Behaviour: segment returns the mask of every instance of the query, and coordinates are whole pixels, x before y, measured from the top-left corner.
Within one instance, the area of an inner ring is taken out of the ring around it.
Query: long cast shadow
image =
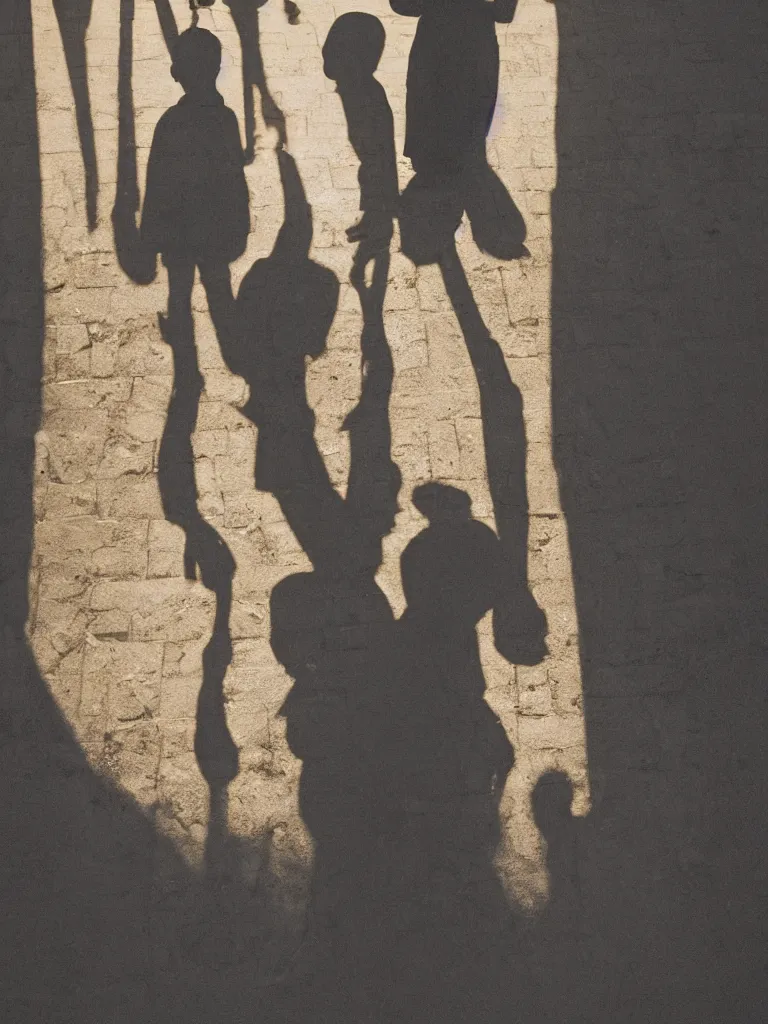
[[[75,106],[75,114],[85,177],[85,202],[88,227],[91,232],[97,226],[99,183],[93,120],[90,95],[86,49],[86,36],[91,17],[93,0],[52,0],[59,27]]]
[[[333,678],[365,681],[352,704],[356,758],[335,745],[333,714],[317,723],[324,701],[300,692],[286,709],[294,744],[318,742],[351,768],[339,796],[322,783],[335,775],[333,765],[310,765],[302,800],[319,833],[328,827],[324,812],[337,809],[344,827],[332,833],[321,857],[313,910],[321,937],[348,892],[354,897],[329,947],[344,954],[304,1001],[301,983],[281,993],[256,991],[249,969],[270,917],[248,889],[234,881],[226,901],[207,875],[196,887],[192,874],[135,803],[92,771],[22,643],[4,644],[2,737],[4,829],[3,888],[8,897],[2,924],[6,991],[13,1020],[174,1021],[239,1019],[258,1003],[268,1018],[281,1020],[287,1005],[294,1019],[356,1020],[404,1018],[456,1020],[508,1019],[509,1006],[521,1008],[527,981],[499,986],[499,957],[509,956],[506,909],[488,865],[498,826],[495,806],[512,753],[481,699],[483,686],[471,621],[488,604],[484,560],[498,561],[498,541],[471,518],[467,496],[437,486],[413,496],[433,522],[403,562],[410,613],[398,624],[373,577],[382,541],[394,514],[399,478],[391,460],[387,412],[393,372],[381,315],[389,257],[362,244],[356,260],[358,270],[373,262],[371,285],[360,272],[355,278],[364,312],[361,399],[347,423],[354,462],[345,502],[327,494],[330,515],[320,526],[341,524],[337,538],[312,540],[312,514],[302,503],[329,489],[306,429],[288,445],[310,461],[312,486],[297,490],[279,464],[273,487],[322,566],[317,581],[296,589],[311,608],[303,618],[290,599],[272,641],[305,683],[314,651],[338,667]],[[19,66],[5,66],[3,95],[21,96],[26,116],[8,118],[6,139],[24,146],[28,201],[15,207],[20,234],[4,237],[4,266],[13,270],[2,310],[6,344],[3,383],[15,399],[39,399],[43,315],[37,141],[34,131],[34,83],[28,3],[12,0],[23,34]],[[199,381],[189,340],[175,343],[177,367],[163,454],[166,509],[181,522],[197,523],[189,446]],[[17,501],[17,510],[4,508],[4,589],[20,579],[19,598],[2,606],[20,622],[26,617],[25,582],[31,527],[32,434],[2,447],[2,457],[19,471],[3,499]],[[309,223],[295,179],[288,210],[298,210],[299,246],[284,237],[274,253],[288,296],[304,278]],[[320,320],[294,313],[310,353],[322,348],[336,304],[337,286],[328,270],[300,297],[319,293]],[[374,825],[374,843],[349,816],[361,799]],[[92,745],[104,744],[104,768],[120,756],[121,739],[91,736]],[[469,785],[462,824],[456,828],[456,794]],[[465,540],[473,565],[450,564]],[[352,860],[359,851],[371,871],[372,885]],[[296,409],[304,370],[294,360]],[[297,321],[289,318],[280,342],[293,339]],[[4,203],[17,186],[3,177],[1,193]],[[122,83],[130,82],[130,61],[121,62]],[[320,637],[305,625],[330,622]],[[223,792],[212,792],[214,822]],[[326,572],[343,561],[345,579]],[[445,637],[449,614],[460,628]],[[172,878],[158,879],[158,858]]]
[[[135,283],[143,285],[151,283],[157,275],[157,254],[142,241],[138,220],[141,203],[137,164],[135,114],[133,98],[133,27],[135,11],[135,0],[120,0],[118,70],[118,122],[116,191],[112,214],[113,240],[119,265],[125,274]],[[177,25],[169,8],[174,31]]]
[[[565,780],[544,779],[535,796],[536,819],[548,843],[555,904],[566,909],[542,926],[562,954],[580,953],[586,965],[564,1007],[565,1019],[720,1023],[724,1020],[761,1020],[764,988],[760,973],[764,704],[761,651],[753,635],[762,613],[764,476],[762,399],[763,303],[759,126],[752,120],[762,71],[762,14],[678,0],[646,17],[643,9],[614,11],[578,1],[561,12],[560,190],[555,202],[554,391],[559,468],[569,520],[582,630],[590,761],[607,779],[602,799],[582,828],[569,821]],[[5,633],[3,646],[2,787],[4,824],[2,962],[10,1019],[101,1021],[236,1019],[256,1004],[244,971],[224,984],[213,947],[208,965],[192,954],[186,971],[156,953],[146,925],[170,897],[153,882],[157,851],[170,858],[181,882],[191,877],[136,804],[92,773],[20,637]],[[21,398],[31,429],[3,436],[3,584],[5,625],[23,622],[32,525],[33,436],[38,416],[43,325],[39,187],[29,0],[10,0],[0,15],[21,36],[18,50],[0,69],[1,93],[17,105],[0,105],[1,134],[16,158],[0,167],[3,232],[3,393],[12,412]],[[625,209],[635,209],[635,232],[605,252]],[[207,935],[198,920],[171,912],[171,931]],[[653,315],[636,321],[639,288],[658,303]],[[645,77],[648,53],[663,55],[653,89]],[[221,915],[230,934],[247,935],[230,905]],[[563,977],[554,958],[545,961],[547,985],[556,989]],[[623,146],[634,137],[648,161],[625,160]],[[669,98],[697,105],[688,122],[678,116]],[[401,999],[411,975],[391,972],[392,987]],[[478,999],[462,1020],[490,1019]],[[504,1009],[504,1021],[519,1011],[514,991]],[[414,970],[430,954],[421,947]],[[414,1019],[412,1001],[400,1018]],[[649,439],[659,460],[647,459]],[[647,501],[661,485],[661,502]],[[254,946],[242,944],[247,963]]]
[[[267,885],[246,883],[238,872],[223,885],[209,873],[192,872],[171,841],[161,835],[160,808],[140,804],[110,778],[131,776],[137,752],[144,765],[160,758],[157,728],[151,717],[132,728],[114,730],[80,716],[75,680],[82,668],[83,646],[67,649],[44,669],[81,729],[87,723],[87,756],[41,674],[24,635],[24,622],[34,631],[37,602],[27,598],[34,524],[35,434],[39,425],[45,304],[42,270],[41,183],[30,0],[9,0],[0,13],[4,60],[0,64],[0,134],[14,159],[0,162],[0,220],[2,364],[0,383],[4,415],[0,448],[0,472],[4,483],[0,508],[0,625],[0,825],[3,853],[0,863],[3,911],[0,927],[0,970],[5,1018],[21,1024],[60,1021],[118,1024],[238,1019],[260,1000],[252,966],[283,926],[282,910],[269,899],[269,840],[246,843],[238,853],[258,856]],[[44,544],[66,551],[72,529],[80,530],[83,520],[50,519]],[[216,834],[218,790],[214,795],[212,846],[231,842],[231,837]],[[209,859],[221,860],[222,849],[209,851]],[[178,419],[188,416],[182,396]],[[65,611],[69,599],[52,602]]]
[[[270,92],[264,68],[260,44],[259,9],[267,0],[223,0],[230,10],[241,43],[243,95],[245,124],[245,157],[247,162],[252,162],[255,156],[256,132],[254,89],[258,89],[261,103],[262,115],[266,125],[277,129],[279,146],[287,144],[285,117]]]
[[[116,250],[123,270],[139,285],[154,279],[159,252],[167,269],[169,286],[168,315],[159,317],[161,333],[173,352],[174,377],[158,459],[158,483],[165,517],[185,532],[184,573],[189,580],[197,578],[217,597],[212,634],[203,654],[203,679],[198,699],[195,749],[198,765],[210,788],[210,811],[207,852],[209,868],[223,858],[226,844],[227,786],[238,773],[238,754],[225,720],[223,684],[232,653],[229,623],[235,562],[225,542],[199,512],[192,441],[204,382],[198,366],[191,301],[195,272],[199,270],[208,298],[210,312],[225,358],[231,358],[234,306],[228,264],[243,251],[249,226],[248,195],[240,156],[239,133],[234,114],[224,106],[214,84],[220,62],[220,45],[213,35],[197,28],[179,35],[167,17],[172,14],[158,3],[166,40],[171,42],[172,72],[185,89],[185,98],[162,117],[156,129],[147,170],[147,186],[140,227],[136,222],[140,201],[137,175],[132,85],[134,0],[121,0],[119,91],[118,183],[113,218]]]
[[[249,228],[248,192],[243,173],[237,121],[214,88],[221,61],[221,46],[215,36],[196,27],[181,34],[174,43],[172,73],[186,91],[182,100],[162,117],[156,128],[149,160],[141,232],[148,249],[161,253],[169,275],[168,321],[161,321],[164,339],[170,344],[174,359],[173,388],[158,460],[158,482],[166,518],[185,530],[184,566],[186,578],[195,578],[197,568],[203,585],[217,596],[213,630],[203,655],[203,679],[198,699],[195,752],[200,770],[210,787],[209,861],[211,865],[226,836],[226,787],[238,773],[238,753],[225,719],[223,682],[232,654],[229,623],[235,562],[225,542],[198,511],[192,444],[203,380],[198,367],[191,302],[195,272],[198,268],[208,297],[209,310],[225,357],[233,345],[234,302],[228,264],[243,252]]]
[[[0,392],[4,417],[0,447],[0,474],[4,483],[0,505],[0,629],[0,829],[3,849],[0,865],[3,911],[0,921],[0,969],[4,1017],[20,1024],[54,1020],[107,1021],[124,1024],[137,1019],[190,1019],[187,1007],[175,1018],[186,999],[181,974],[174,981],[175,997],[166,1001],[167,985],[158,984],[148,923],[156,905],[153,872],[159,856],[181,877],[191,878],[168,842],[159,838],[153,823],[136,802],[92,768],[41,674],[23,631],[25,622],[34,627],[37,606],[27,596],[34,524],[35,434],[40,422],[45,305],[42,265],[41,184],[31,9],[30,0],[9,0],[0,13],[3,59],[0,63],[0,138],[13,160],[0,160],[0,229],[2,365]],[[90,753],[97,760],[99,749],[119,760],[126,738],[108,738],[92,729]],[[58,676],[67,660],[77,663],[78,649],[67,652],[45,671]],[[48,525],[59,532],[57,544],[66,547],[68,520]]]
[[[362,238],[352,266],[363,313],[361,396],[344,425],[350,440],[350,471],[345,498],[333,486],[314,437],[314,417],[306,396],[306,359],[322,355],[339,288],[334,275],[311,260],[312,215],[292,157],[278,152],[287,216],[271,256],[253,266],[238,293],[242,371],[252,388],[246,411],[259,428],[256,486],[272,493],[312,563],[312,572],[288,576],[271,595],[271,646],[295,682],[283,708],[291,749],[302,761],[299,808],[316,844],[313,889],[305,941],[279,991],[284,1010],[305,1019],[359,1020],[373,1010],[376,1020],[415,1019],[467,1020],[480,1001],[487,1020],[503,1020],[510,1004],[533,1006],[534,995],[513,930],[513,919],[491,862],[499,837],[498,803],[514,756],[502,726],[487,704],[475,626],[485,613],[503,601],[508,582],[502,543],[492,530],[472,518],[470,499],[464,492],[435,483],[417,489],[412,499],[431,523],[403,552],[401,571],[408,609],[398,621],[376,580],[384,537],[393,527],[401,476],[391,457],[389,413],[393,366],[385,335],[383,312],[389,257],[378,236]],[[520,498],[502,494],[510,467],[500,465],[493,474],[500,507],[513,508]],[[486,412],[511,397],[503,383],[486,389]],[[461,291],[460,279],[447,270],[454,296]],[[468,340],[477,348],[481,341],[468,330]],[[484,357],[472,349],[481,373]]]
[[[500,347],[490,335],[476,304],[455,247],[445,252],[440,267],[447,291],[461,328],[478,384],[489,487],[497,530],[503,553],[500,569],[504,583],[503,595],[494,603],[493,616],[494,638],[497,649],[513,664],[536,665],[546,656],[547,620],[528,589],[528,541],[529,513],[526,484],[526,461],[527,447],[521,394],[513,382]]]
[[[177,39],[179,34],[178,26],[169,0],[154,0],[158,19],[167,49],[170,54]]]

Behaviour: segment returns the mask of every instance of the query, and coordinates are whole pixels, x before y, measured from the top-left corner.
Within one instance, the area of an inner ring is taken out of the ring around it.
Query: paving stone
[[[100,480],[97,485],[98,505],[99,515],[105,518],[129,518],[144,519],[148,517],[157,518],[163,515],[157,480],[154,476],[136,477],[129,474],[113,479]]]
[[[52,518],[60,518],[72,516],[81,516],[95,513],[97,505],[96,496],[96,486],[94,481],[85,481],[77,483],[60,483],[50,482],[46,488],[44,502],[44,516]]]
[[[149,525],[148,576],[154,578],[179,577],[183,575],[183,557],[185,542],[185,535],[181,528],[160,519],[153,519]]]
[[[552,711],[552,697],[549,679],[545,665],[530,666],[517,666],[518,705],[520,714],[524,716],[545,717]]]

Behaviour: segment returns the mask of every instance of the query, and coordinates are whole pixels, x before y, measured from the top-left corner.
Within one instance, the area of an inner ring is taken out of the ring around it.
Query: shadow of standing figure
[[[391,0],[391,8],[398,14],[420,18],[409,59],[407,82],[405,155],[409,157],[416,173],[402,196],[403,251],[417,263],[435,262],[454,234],[466,210],[478,248],[494,257],[509,260],[526,256],[524,220],[500,179],[487,163],[486,140],[496,106],[499,70],[499,52],[495,24],[512,22],[518,0]]]
[[[314,566],[312,572],[292,575],[276,586],[271,598],[272,644],[274,653],[296,681],[283,707],[291,749],[303,762],[299,796],[301,813],[315,841],[315,864],[309,930],[315,936],[335,908],[339,876],[346,881],[351,861],[366,863],[364,829],[367,787],[362,787],[345,730],[344,689],[351,687],[375,640],[393,624],[391,607],[373,578],[381,560],[381,539],[393,526],[400,477],[391,462],[388,408],[393,369],[383,333],[381,303],[386,282],[386,261],[374,271],[363,341],[363,391],[357,407],[347,419],[352,463],[346,499],[335,490],[314,437],[314,417],[306,396],[306,361],[321,356],[337,307],[339,284],[333,272],[309,259],[313,218],[294,159],[282,149],[277,154],[285,202],[285,218],[270,257],[257,262],[245,277],[237,297],[245,376],[252,394],[243,411],[257,426],[256,487],[274,494],[287,521]],[[304,966],[306,946],[300,950],[298,967]]]
[[[91,17],[93,0],[53,0],[53,6],[58,23],[74,101],[76,121],[85,179],[85,203],[88,228],[90,232],[96,228],[98,219],[98,206],[99,184],[94,128],[90,96],[86,47],[86,37]]]
[[[173,45],[171,73],[186,92],[180,101],[162,116],[155,130],[147,171],[147,185],[141,225],[141,239],[145,252],[160,253],[169,275],[168,318],[160,317],[162,335],[173,351],[174,370],[173,387],[158,458],[158,478],[165,517],[185,530],[184,573],[191,580],[199,569],[201,583],[217,596],[213,633],[203,655],[203,680],[198,701],[195,751],[200,769],[212,793],[208,846],[222,843],[226,834],[226,786],[238,772],[238,752],[227,727],[222,686],[232,653],[229,623],[235,562],[222,538],[203,518],[198,509],[192,442],[204,382],[198,364],[191,300],[196,268],[205,287],[210,312],[224,357],[233,370],[235,304],[228,265],[244,251],[250,226],[248,190],[244,175],[238,125],[234,113],[226,107],[215,86],[221,63],[221,46],[216,36],[196,27],[181,33]]]
[[[394,525],[401,474],[392,460],[389,406],[394,372],[383,316],[389,258],[387,250],[372,252],[363,240],[354,259],[352,281],[360,296],[363,318],[360,400],[343,425],[350,438],[350,468],[345,498],[334,488],[314,437],[314,418],[306,397],[306,359],[321,355],[336,305],[338,284],[332,274],[309,259],[311,215],[294,162],[286,152],[278,152],[287,218],[271,256],[254,265],[238,295],[242,342],[249,340],[251,399],[245,410],[258,426],[257,486],[272,493],[312,563],[312,571],[288,576],[272,590],[270,609],[272,649],[294,681],[283,707],[290,749],[302,762],[299,809],[315,843],[315,860],[306,934],[276,997],[287,1017],[350,1024],[361,1021],[438,1020],[457,1024],[474,1019],[480,1005],[486,1021],[506,1021],[510,1006],[527,1004],[531,982],[512,932],[512,915],[491,862],[500,832],[498,804],[514,755],[503,728],[485,701],[476,626],[504,589],[502,545],[491,529],[472,519],[470,499],[465,493],[433,483],[415,491],[414,500],[431,522],[403,553],[402,570],[408,609],[398,621],[375,576],[382,562],[382,541]],[[372,263],[369,284],[361,271]]]
[[[349,140],[360,163],[359,174],[361,220],[346,231],[351,242],[364,242],[366,252],[388,248],[393,232],[393,221],[397,213],[399,193],[392,112],[384,89],[374,76],[384,50],[385,30],[380,20],[366,13],[352,12],[340,16],[332,25],[323,47],[324,74],[336,83],[347,121]]]

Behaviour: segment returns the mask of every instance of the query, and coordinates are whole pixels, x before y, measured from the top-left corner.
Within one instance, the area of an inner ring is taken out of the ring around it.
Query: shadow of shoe
[[[399,217],[401,237],[401,250],[415,265],[425,265],[438,262],[444,253],[453,247],[463,211],[459,179],[427,180],[422,176],[416,175],[409,183],[401,196]]]
[[[524,258],[530,255],[524,244],[526,229],[523,217],[503,183],[490,166],[486,164],[466,176],[463,188],[463,204],[470,222],[474,240],[481,251],[497,259],[510,260]]]

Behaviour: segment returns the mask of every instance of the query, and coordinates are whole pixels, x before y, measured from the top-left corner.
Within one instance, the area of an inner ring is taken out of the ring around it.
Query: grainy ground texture
[[[174,358],[158,316],[168,310],[167,271],[136,272],[114,211],[138,213],[155,124],[182,92],[169,73],[168,39],[191,20],[187,0],[4,0],[0,12],[0,427],[2,659],[0,742],[3,1021],[73,1024],[168,1021],[477,1024],[535,1020],[608,1024],[751,1024],[765,1018],[766,402],[766,8],[752,0],[726,8],[712,0],[627,5],[606,0],[521,0],[512,24],[497,26],[502,74],[487,156],[526,220],[528,257],[507,262],[482,254],[463,220],[455,244],[475,305],[504,358],[478,370],[438,265],[414,266],[393,237],[382,323],[395,368],[388,417],[392,458],[402,477],[394,528],[386,535],[374,590],[395,622],[406,609],[400,556],[428,522],[410,499],[430,480],[467,493],[476,519],[504,535],[496,480],[528,495],[518,563],[547,622],[546,654],[519,660],[498,641],[490,612],[477,626],[486,697],[515,752],[483,862],[472,846],[474,804],[447,795],[431,841],[400,834],[369,848],[331,795],[318,798],[285,723],[293,676],[281,665],[275,594],[314,565],[278,494],[253,486],[258,432],[247,412],[249,384],[226,365],[200,280],[191,295],[202,389],[191,441],[198,520],[232,552],[231,605],[221,648],[222,591],[185,565],[185,534],[162,491],[162,441],[173,406]],[[245,252],[231,266],[236,294],[252,265],[272,254],[291,202],[277,157],[276,106],[314,223],[310,257],[340,283],[325,351],[305,367],[316,444],[332,487],[343,499],[356,452],[347,418],[361,402],[362,301],[350,280],[355,250],[344,231],[359,215],[358,167],[340,97],[323,71],[322,45],[336,17],[359,8],[382,20],[387,40],[377,74],[393,110],[401,189],[413,174],[403,151],[406,71],[416,23],[378,0],[358,4],[305,0],[297,25],[271,0],[256,12],[263,77],[255,96],[255,154],[246,167],[253,225]],[[194,740],[200,688],[218,653],[237,770],[208,771]],[[246,131],[241,39],[230,9],[220,0],[199,18],[224,46],[219,91]],[[341,647],[354,667],[366,612],[361,590],[347,589],[343,630],[292,598],[290,620]],[[484,374],[505,367],[519,458],[494,469],[494,389]],[[405,729],[405,762],[459,741],[439,717]],[[317,718],[342,744],[352,696],[340,680]],[[334,501],[309,493],[307,533]],[[438,650],[426,673],[451,672],[450,658]],[[429,832],[432,810],[418,807],[408,820]]]

